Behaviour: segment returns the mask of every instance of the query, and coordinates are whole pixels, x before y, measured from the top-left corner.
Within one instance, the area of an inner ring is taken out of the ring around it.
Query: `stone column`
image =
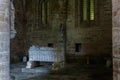
[[[10,26],[9,19],[9,15],[10,17],[9,12],[9,7],[10,1],[8,0],[0,0],[0,80],[9,80],[10,79],[9,76],[9,72],[10,74],[9,69],[9,60],[10,62],[9,57],[10,57],[9,53],[11,53],[9,51],[10,47],[9,49],[10,45],[9,47],[10,39],[10,34],[9,36],[10,33],[9,26],[10,28],[9,24]]]
[[[113,47],[113,80],[120,80],[120,0],[112,0],[112,24],[113,22],[112,32],[113,34],[112,33]]]
[[[60,26],[61,30],[60,35],[60,41],[62,42],[61,47],[62,53],[64,54],[63,58],[64,56],[64,62],[66,62],[66,51],[67,37],[66,39],[67,36],[66,31],[67,33],[66,29],[67,31],[67,24],[66,26],[67,16],[67,9],[68,3],[67,5],[68,1],[69,0],[58,0],[59,6],[59,10],[58,8],[59,14]]]

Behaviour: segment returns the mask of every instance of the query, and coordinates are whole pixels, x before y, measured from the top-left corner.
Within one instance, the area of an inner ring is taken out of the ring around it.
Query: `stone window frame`
[[[94,21],[95,20],[95,0],[81,0],[81,12],[82,12],[82,19],[83,21]],[[91,17],[94,16],[94,17]],[[94,9],[92,10],[92,9]],[[86,14],[85,14],[86,13]],[[84,15],[85,14],[85,15]],[[93,14],[93,15],[92,15]],[[92,19],[93,18],[93,19]]]
[[[75,26],[78,27],[82,25],[83,26],[92,26],[96,25],[99,19],[98,13],[99,9],[99,6],[97,5],[99,5],[97,0],[94,0],[94,20],[90,20],[90,7],[87,12],[88,19],[85,21],[83,19],[83,6],[82,8],[83,2],[82,1],[84,0],[75,0]],[[89,2],[90,3],[89,1],[91,0],[89,0],[87,4],[88,4],[88,8],[90,6]]]
[[[39,3],[40,6],[38,6],[38,10],[40,10],[40,11],[38,11],[38,15],[40,15],[40,21],[39,22],[44,25],[49,23],[49,20],[48,20],[49,19],[48,16],[49,16],[49,13],[51,13],[49,12],[49,8],[50,6],[49,6],[49,0],[40,0]],[[40,13],[39,13],[40,12]]]

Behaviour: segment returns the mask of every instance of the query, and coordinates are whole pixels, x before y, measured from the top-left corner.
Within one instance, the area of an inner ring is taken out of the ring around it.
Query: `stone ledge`
[[[52,66],[48,65],[50,66],[46,65],[45,66],[37,67],[31,69],[29,68],[23,68],[22,67],[21,72],[30,73],[47,73],[51,70]]]

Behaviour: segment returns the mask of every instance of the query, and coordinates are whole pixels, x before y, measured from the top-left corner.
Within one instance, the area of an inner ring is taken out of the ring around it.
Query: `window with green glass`
[[[49,8],[48,4],[48,0],[41,0],[39,7],[40,5],[40,10],[39,8],[40,12],[41,22],[43,24],[47,24],[48,22],[48,9],[49,11],[48,7]]]
[[[87,20],[87,8],[88,4],[87,6],[87,0],[83,0],[83,19],[84,21]]]
[[[95,14],[94,9],[94,0],[90,0],[90,20],[94,20],[94,12]]]
[[[82,8],[83,12],[82,10],[83,14],[82,12],[83,16],[83,20],[86,21],[91,20],[95,20],[95,1],[93,0],[82,0],[82,3],[83,7],[82,5],[83,10]]]

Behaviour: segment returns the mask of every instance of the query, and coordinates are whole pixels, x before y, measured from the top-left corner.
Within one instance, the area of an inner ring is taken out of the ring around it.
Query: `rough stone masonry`
[[[112,6],[113,4],[112,10],[113,16],[112,14],[113,23],[112,32],[113,32],[112,36],[113,40],[113,80],[120,80],[120,44],[119,46],[120,42],[120,7],[119,3],[120,5],[120,0],[112,0]]]
[[[9,48],[10,50],[9,46],[10,40],[10,34],[9,36],[10,32],[10,29],[9,31],[10,25],[9,20],[10,22],[9,17],[9,12],[10,4],[10,0],[0,0],[0,80],[9,80],[10,79],[9,76],[9,60],[10,62],[9,57]]]

